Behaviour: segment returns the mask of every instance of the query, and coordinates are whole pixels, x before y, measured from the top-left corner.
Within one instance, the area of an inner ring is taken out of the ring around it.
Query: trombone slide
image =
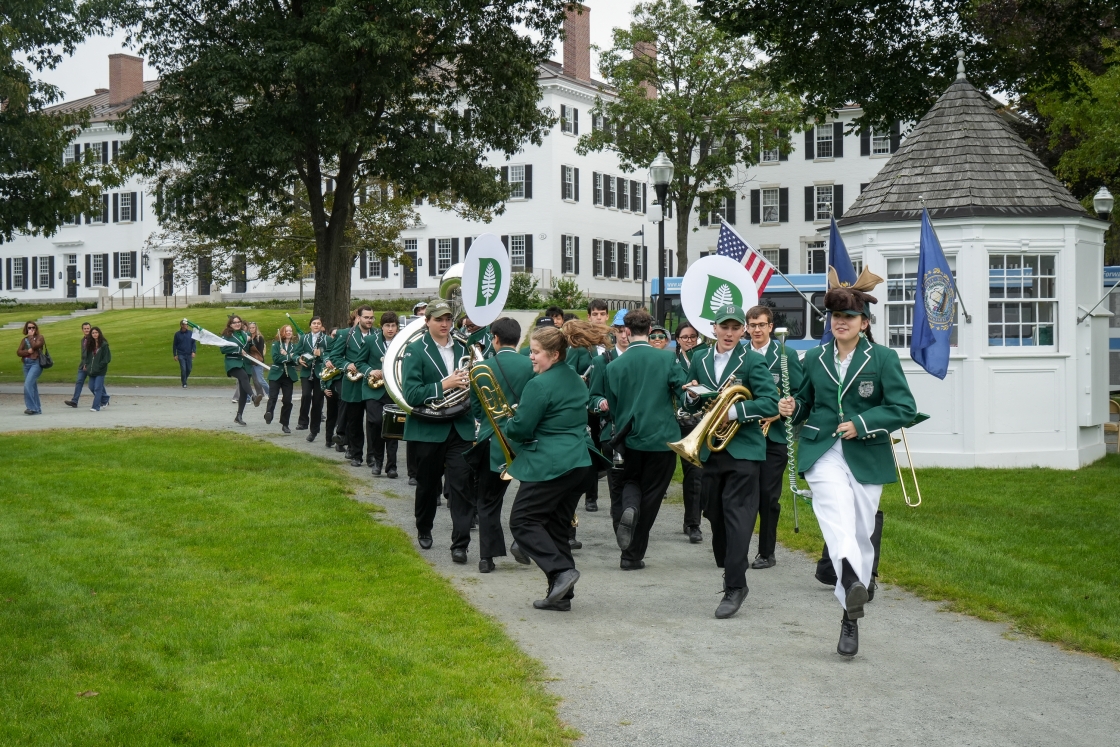
[[[891,451],[895,461],[896,469],[906,505],[910,507],[916,507],[920,505],[922,501],[918,480],[910,451],[908,446],[908,442],[904,428],[899,428],[901,439],[892,439]],[[913,503],[907,489],[906,484],[903,478],[903,473],[897,459],[897,455],[894,450],[894,445],[900,441],[903,443],[906,453],[913,482],[917,501]]]

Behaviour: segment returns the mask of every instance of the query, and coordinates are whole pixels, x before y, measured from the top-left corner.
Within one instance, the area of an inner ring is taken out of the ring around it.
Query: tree
[[[766,77],[759,72],[753,50],[741,39],[729,36],[701,17],[687,0],[654,0],[636,5],[630,29],[614,28],[612,47],[600,55],[600,72],[616,93],[612,98],[599,98],[592,112],[598,124],[580,140],[579,151],[610,150],[617,152],[623,171],[645,170],[659,152],[665,152],[676,168],[668,193],[677,213],[677,265],[682,274],[688,263],[689,216],[703,194],[700,209],[714,208],[714,198],[732,196],[745,180],[745,168],[759,162],[762,148],[789,150],[788,133],[803,126],[800,104],[794,97],[770,89]]]
[[[513,154],[527,141],[538,142],[552,121],[551,113],[538,107],[537,66],[547,58],[562,17],[562,0],[427,0],[421,4],[374,0],[280,0],[232,4],[222,0],[145,1],[121,4],[117,13],[161,75],[159,90],[141,97],[120,125],[133,133],[128,150],[185,227],[212,240],[235,232],[246,216],[292,212],[292,184],[298,180],[307,194],[307,210],[315,245],[316,289],[315,311],[330,325],[346,323],[351,270],[357,247],[347,240],[357,191],[361,184],[381,182],[397,185],[403,195],[434,197],[440,204],[499,210],[506,193],[496,168],[482,164],[486,151]],[[327,180],[333,183],[333,199],[327,199]]]
[[[16,233],[52,236],[67,218],[99,208],[102,187],[119,185],[119,178],[95,159],[92,151],[76,159],[63,157],[75,134],[88,122],[88,112],[64,114],[43,112],[60,98],[60,90],[35,78],[35,73],[55,67],[98,22],[87,6],[79,6],[72,0],[45,2],[41,0],[6,0],[0,15],[0,243],[11,241]]]

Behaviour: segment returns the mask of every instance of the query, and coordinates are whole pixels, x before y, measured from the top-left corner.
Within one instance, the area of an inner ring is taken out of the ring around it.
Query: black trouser
[[[783,479],[787,474],[788,458],[788,449],[786,443],[776,443],[767,439],[766,460],[760,464],[759,489],[759,533],[758,554],[766,558],[772,557],[775,552],[778,521],[780,516]]]
[[[540,482],[521,482],[511,510],[510,523],[511,534],[518,545],[540,568],[549,578],[550,584],[556,574],[575,567],[569,540],[569,531],[585,478],[585,472],[594,466],[575,468],[551,480]]]
[[[702,485],[703,469],[682,458],[680,462],[682,466],[683,474],[684,527],[699,527],[701,523],[702,501]],[[694,426],[690,427],[681,426],[680,430],[682,438],[692,432]]]
[[[312,375],[301,379],[301,403],[297,423],[301,427],[307,427],[312,435],[317,434],[320,429],[324,397],[320,380],[317,376]]]
[[[374,449],[380,440],[380,428],[378,426],[375,437],[370,422],[371,412],[378,400],[367,400],[359,402],[348,402],[346,408],[346,437],[349,453],[352,459],[363,459],[364,448],[368,445],[370,449],[369,463],[372,461]]]
[[[270,413],[274,412],[276,402],[282,391],[283,395],[283,401],[279,421],[281,425],[285,426],[289,425],[291,411],[293,407],[292,400],[293,387],[294,383],[287,375],[281,375],[269,388],[269,397],[266,412]]]
[[[510,481],[500,479],[500,473],[489,469],[488,461],[476,474],[477,480],[476,500],[479,520],[478,535],[480,558],[493,558],[507,555],[504,533],[501,522],[504,497]]]
[[[585,506],[588,501],[598,502],[598,492],[599,474],[598,467],[593,464],[591,469],[586,474],[584,484],[582,488],[582,493],[585,497]],[[601,420],[599,415],[594,413],[588,413],[588,425],[592,441],[595,445],[600,443],[601,425]]]
[[[397,441],[393,439],[383,439],[382,434],[384,411],[385,405],[391,401],[387,398],[366,401],[367,431],[369,435],[369,440],[367,452],[369,463],[382,462],[386,471],[391,468],[395,470],[397,462]]]
[[[676,456],[673,451],[643,451],[627,447],[625,451],[620,497],[617,514],[619,518],[627,508],[637,508],[637,521],[629,548],[621,553],[622,560],[637,561],[644,559],[648,545],[650,532],[658,514],[662,501],[675,470]],[[612,495],[612,519],[616,513],[615,501]]]
[[[406,446],[406,467],[408,478],[415,478],[417,475],[417,449],[411,446]]]
[[[341,437],[343,444],[346,444],[348,435],[348,407],[349,403],[341,399],[340,389],[336,389],[335,397],[338,402],[338,407],[335,434]]]
[[[877,577],[880,557],[880,550],[883,526],[883,513],[880,509],[875,516],[875,527],[870,539],[874,550],[874,555],[872,573],[873,578]],[[818,576],[827,580],[831,584],[835,584],[837,579],[828,549],[825,543],[822,553],[822,558],[818,561],[817,568]]]
[[[328,443],[330,442],[336,431],[336,427],[340,419],[340,409],[341,402],[339,392],[328,384],[327,387],[331,393],[328,397],[324,391],[324,397],[326,404],[326,417],[325,432]]]
[[[703,474],[705,498],[707,502],[706,513],[711,525],[713,550],[717,567],[725,569],[725,589],[745,588],[750,544],[758,511],[760,462],[735,458],[725,451],[711,453],[705,464]]]
[[[237,418],[241,418],[247,402],[251,394],[251,385],[249,376],[243,367],[238,367],[227,372],[227,376],[236,379],[238,386],[238,392],[237,399],[238,401]]]
[[[449,492],[450,508],[453,525],[451,549],[468,548],[470,540],[470,527],[475,505],[475,496],[469,492],[470,480],[470,471],[463,454],[473,444],[460,437],[452,424],[448,437],[442,442],[409,442],[409,451],[415,451],[418,465],[423,466],[416,474],[417,481],[414,511],[418,533],[431,534],[443,481],[445,474]]]

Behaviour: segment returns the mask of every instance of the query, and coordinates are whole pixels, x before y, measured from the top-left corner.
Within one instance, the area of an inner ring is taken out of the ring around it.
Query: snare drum
[[[383,409],[382,430],[382,438],[386,439],[399,440],[403,439],[407,416],[403,410],[398,406],[394,404],[386,404]]]

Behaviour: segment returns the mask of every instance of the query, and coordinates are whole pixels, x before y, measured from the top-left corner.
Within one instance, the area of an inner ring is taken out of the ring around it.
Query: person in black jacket
[[[86,351],[89,341],[91,333],[91,327],[90,323],[83,323],[81,326],[83,336],[81,341],[79,367],[76,378],[74,394],[70,400],[65,401],[65,404],[73,408],[77,408],[83,386],[89,381],[89,375],[85,363]],[[106,393],[102,398],[101,403],[102,407],[109,405],[109,397]],[[92,381],[90,381],[90,390],[92,393]]]
[[[180,330],[175,333],[173,343],[173,357],[179,363],[182,388],[187,388],[187,381],[192,369],[197,348],[190,329],[184,320],[180,326]]]

